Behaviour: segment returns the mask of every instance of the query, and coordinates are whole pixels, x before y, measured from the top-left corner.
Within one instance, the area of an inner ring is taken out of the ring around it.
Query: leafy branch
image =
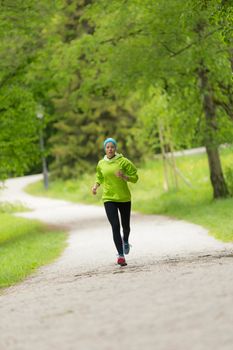
[[[182,48],[177,51],[174,51],[170,49],[166,43],[160,41],[160,42],[167,51],[171,54],[170,57],[174,57],[179,55],[183,53],[185,51],[189,49],[193,46],[199,43],[199,39],[198,39],[196,40],[195,40],[189,44]],[[202,41],[204,39],[206,39],[211,36],[223,28],[219,27],[211,31],[202,37]]]

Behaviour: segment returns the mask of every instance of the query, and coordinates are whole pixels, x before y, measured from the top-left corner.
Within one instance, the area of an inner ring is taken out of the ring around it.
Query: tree
[[[186,118],[183,112],[181,124],[185,125],[190,120],[195,129],[199,129],[203,143],[206,147],[211,181],[215,198],[228,196],[228,192],[221,168],[221,163],[218,151],[219,141],[230,139],[233,135],[232,126],[226,129],[225,125],[230,125],[227,113],[216,102],[217,98],[223,105],[229,98],[226,91],[219,89],[219,81],[225,86],[232,86],[230,62],[226,52],[230,52],[222,37],[222,27],[211,17],[222,3],[221,1],[188,1],[184,3],[177,0],[159,1],[155,2],[134,0],[130,2],[100,0],[88,9],[86,16],[95,23],[96,29],[93,37],[95,53],[95,64],[102,73],[101,79],[107,84],[111,81],[114,88],[128,94],[135,88],[145,92],[152,86],[163,87],[171,97],[170,102],[174,101],[174,97],[181,102],[174,104],[186,109]]]
[[[29,68],[36,56],[38,49],[42,46],[41,35],[46,22],[50,16],[55,2],[50,5],[45,1],[35,2],[31,0],[21,1],[17,0],[13,1],[0,1],[0,102],[0,144],[1,148],[0,165],[0,177],[3,179],[9,176],[22,174],[30,169],[33,163],[37,163],[39,158],[38,135],[38,127],[36,119],[36,113],[37,101],[32,91],[27,83],[27,75]]]

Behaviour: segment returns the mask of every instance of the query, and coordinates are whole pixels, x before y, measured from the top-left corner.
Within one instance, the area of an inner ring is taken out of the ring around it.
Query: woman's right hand
[[[95,195],[97,194],[97,189],[99,186],[95,184],[92,188],[92,192],[94,196]]]
[[[94,187],[96,186],[92,187],[92,191],[93,195],[96,195],[97,191],[96,187]]]

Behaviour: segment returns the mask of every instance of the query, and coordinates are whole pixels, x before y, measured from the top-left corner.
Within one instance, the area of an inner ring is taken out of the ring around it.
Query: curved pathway
[[[37,218],[45,222],[66,227],[70,231],[68,246],[61,257],[54,263],[42,268],[22,283],[1,292],[0,299],[0,350],[46,350],[54,347],[58,350],[116,350],[122,349],[193,350],[232,349],[233,337],[232,327],[233,317],[232,305],[233,285],[232,271],[233,267],[233,245],[221,243],[209,236],[205,229],[196,225],[160,216],[148,216],[134,213],[132,217],[131,234],[132,251],[127,258],[128,266],[122,269],[115,264],[115,252],[109,227],[102,207],[74,204],[65,201],[34,197],[24,193],[22,189],[25,185],[38,179],[40,175],[9,180],[0,196],[0,200],[20,201],[34,211],[17,214],[29,218]]]

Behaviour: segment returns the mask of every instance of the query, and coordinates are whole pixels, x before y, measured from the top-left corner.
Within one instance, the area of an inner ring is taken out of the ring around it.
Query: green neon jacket
[[[137,170],[133,163],[126,158],[121,154],[116,154],[112,159],[108,159],[106,156],[98,162],[96,174],[96,183],[103,184],[103,193],[102,198],[103,202],[111,201],[118,202],[127,202],[131,200],[131,194],[126,181],[123,179],[116,176],[117,171],[122,171],[124,175],[129,177],[128,182],[136,183],[138,179]]]

